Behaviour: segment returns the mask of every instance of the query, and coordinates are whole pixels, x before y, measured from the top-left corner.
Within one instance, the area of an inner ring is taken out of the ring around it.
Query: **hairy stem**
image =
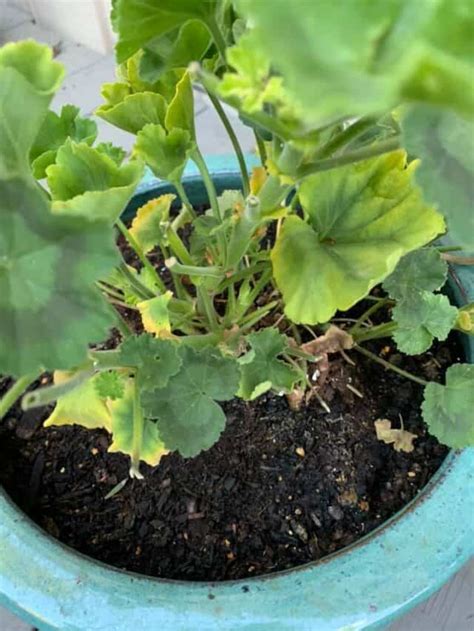
[[[377,355],[358,345],[354,345],[353,349],[364,355],[377,363],[378,363],[386,368],[391,370],[410,380],[411,380],[421,385],[426,386],[428,382],[423,379],[416,376],[402,369],[388,361],[381,358]]]
[[[0,400],[0,420],[2,419],[28,387],[32,383],[34,382],[41,373],[42,371],[38,370],[22,377],[17,380]]]

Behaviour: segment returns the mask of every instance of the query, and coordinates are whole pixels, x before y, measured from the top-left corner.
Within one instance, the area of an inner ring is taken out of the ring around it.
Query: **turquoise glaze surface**
[[[350,547],[320,561],[289,571],[260,578],[215,584],[158,580],[119,571],[83,556],[57,542],[32,523],[4,494],[0,494],[0,603],[43,631],[130,631],[134,629],[169,631],[348,631],[379,629],[437,590],[472,554],[474,502],[472,482],[474,471],[474,449],[451,453],[436,475],[414,501],[381,527]],[[458,305],[474,299],[474,271],[467,268],[454,269],[449,286]],[[208,162],[219,188],[236,188],[239,182],[234,161],[218,158]],[[130,212],[145,200],[164,190],[164,186],[147,174],[130,206]],[[195,173],[189,170],[188,190],[195,200],[203,199],[203,189]],[[464,338],[468,361],[474,360],[474,343]]]

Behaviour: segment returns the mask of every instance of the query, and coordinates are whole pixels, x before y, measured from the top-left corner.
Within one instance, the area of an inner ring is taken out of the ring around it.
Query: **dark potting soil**
[[[216,446],[190,460],[173,453],[164,457],[158,467],[141,466],[145,480],[128,480],[123,490],[106,500],[107,493],[128,476],[129,460],[123,455],[106,453],[110,440],[105,431],[90,431],[77,427],[42,429],[41,424],[49,410],[22,412],[17,405],[0,428],[0,481],[17,504],[45,530],[68,545],[92,557],[118,567],[154,576],[176,579],[217,580],[244,578],[290,568],[322,557],[349,544],[371,531],[416,496],[439,466],[448,451],[428,434],[419,414],[423,388],[374,363],[354,351],[348,354],[356,365],[350,365],[341,356],[332,356],[330,375],[321,394],[332,410],[326,413],[316,398],[298,412],[290,411],[285,398],[269,394],[250,404],[236,399],[226,404],[227,426]],[[401,357],[390,344],[373,344],[372,351],[429,380],[441,379],[446,367],[459,358],[455,339],[419,357]],[[383,417],[417,435],[412,453],[398,452],[375,438],[374,421]]]

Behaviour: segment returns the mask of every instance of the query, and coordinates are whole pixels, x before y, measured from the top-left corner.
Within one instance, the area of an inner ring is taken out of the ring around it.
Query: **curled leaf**
[[[139,162],[131,162],[123,166],[118,166],[116,162],[104,152],[82,143],[77,144],[68,140],[57,152],[56,163],[47,168],[47,179],[53,200],[52,209],[53,213],[82,217],[91,221],[103,220],[113,222],[120,216],[142,176],[144,166]]]
[[[139,208],[130,228],[130,232],[145,253],[147,253],[160,243],[165,238],[166,227],[169,220],[169,213],[171,205],[176,196],[172,194],[166,194],[151,200]]]

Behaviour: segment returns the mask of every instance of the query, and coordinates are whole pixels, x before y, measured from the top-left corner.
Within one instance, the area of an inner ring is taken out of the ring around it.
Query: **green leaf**
[[[108,450],[110,452],[120,452],[128,455],[134,458],[134,419],[133,400],[134,384],[130,379],[126,386],[124,396],[116,401],[108,401],[108,405],[111,415],[111,428],[113,440]],[[152,466],[156,466],[159,462],[162,456],[168,453],[160,437],[156,423],[147,419],[143,419],[142,437],[137,454],[138,459],[143,461]],[[134,477],[142,477],[138,471],[134,471]]]
[[[185,167],[190,155],[196,146],[189,132],[183,129],[173,128],[169,133],[160,125],[148,124],[137,135],[137,139],[134,149],[134,154],[144,160],[157,177],[173,182],[181,180]]]
[[[393,337],[400,351],[412,355],[423,353],[430,347],[434,339],[445,340],[455,324],[458,312],[457,308],[451,305],[447,297],[441,294],[435,294],[425,291],[412,295],[398,303],[393,310],[393,319],[398,325]]]
[[[111,370],[99,373],[94,378],[94,385],[97,395],[102,399],[110,398],[112,400],[121,399],[124,395],[124,381],[117,371]]]
[[[171,337],[171,329],[169,309],[168,305],[173,295],[171,291],[167,291],[166,293],[160,296],[138,303],[137,307],[140,313],[144,330],[161,338],[167,338]]]
[[[44,422],[44,427],[70,425],[76,424],[91,429],[103,428],[110,431],[111,427],[111,421],[110,414],[105,401],[98,391],[97,385],[100,381],[101,375],[95,375],[70,392],[59,398],[52,413]],[[62,372],[57,371],[54,375],[54,383],[58,384],[68,380],[72,377],[74,373]]]
[[[186,130],[190,135],[193,140],[195,140],[194,111],[194,100],[191,81],[188,70],[186,71],[176,85],[175,95],[169,104],[166,112],[165,121],[165,126],[167,130],[171,132],[175,128]]]
[[[0,49],[0,340],[0,373],[17,376],[43,369],[70,369],[86,359],[89,344],[104,340],[114,321],[113,312],[94,285],[99,278],[107,275],[118,262],[112,227],[100,221],[85,222],[82,218],[53,215],[47,197],[30,173],[29,154],[48,110],[49,103],[62,78],[62,67],[55,62],[49,49],[33,42],[22,42],[7,45]]]
[[[120,360],[123,364],[133,368],[137,368],[139,373],[140,383],[144,389],[152,389],[162,387],[166,385],[171,377],[179,371],[182,361],[178,353],[177,344],[168,340],[154,338],[151,334],[143,334],[139,336],[131,336],[123,341],[120,347]]]
[[[141,48],[145,46],[150,42],[175,29],[191,19],[199,19],[204,21],[214,14],[218,1],[212,0],[162,0],[158,3],[153,0],[117,0],[114,5],[114,14],[113,25],[119,37],[116,47],[117,59],[119,63],[124,61]]]
[[[110,142],[103,142],[96,145],[95,148],[98,151],[106,155],[110,158],[115,162],[117,166],[121,165],[127,153],[120,147],[115,146]]]
[[[252,349],[245,355],[239,359],[241,370],[241,380],[238,395],[247,400],[252,400],[272,388],[280,392],[290,392],[301,376],[295,368],[278,358],[288,347],[287,339],[275,329],[267,328],[251,334],[246,337]]]
[[[52,209],[54,213],[83,217],[94,222],[98,219],[114,222],[121,214],[134,192],[142,176],[144,166],[139,162],[131,162],[123,166],[118,166],[114,160],[104,153],[93,148],[84,143],[77,144],[68,140],[57,152],[56,163],[47,168],[47,179],[53,200]]]
[[[152,92],[130,93],[128,87],[124,84],[104,84],[102,90],[102,94],[108,102],[95,110],[96,115],[117,127],[133,134],[137,134],[145,125],[152,123],[163,124],[166,110],[166,102],[162,95]]]
[[[445,229],[442,216],[423,202],[420,192],[412,183],[412,175],[418,163],[412,162],[407,166],[404,151],[398,151],[363,162],[310,176],[302,183],[299,196],[308,221],[290,215],[284,222],[272,253],[274,276],[283,296],[287,316],[295,322],[315,323],[328,321],[338,309],[345,310],[362,298],[378,283],[391,273],[403,255],[429,242]]]
[[[63,66],[52,59],[52,51],[47,47],[31,41],[6,44],[0,48],[0,179],[19,174],[29,174],[29,152],[39,132],[50,103],[63,78],[64,72]]]
[[[172,203],[176,197],[174,194],[166,194],[151,200],[138,209],[131,226],[130,232],[144,252],[147,253],[162,242],[165,237],[166,230],[169,220],[169,213]]]
[[[93,120],[79,117],[79,108],[72,105],[63,106],[59,115],[52,111],[48,111],[30,152],[30,157],[34,177],[41,179],[46,176],[46,168],[50,165],[55,163],[57,151],[65,142],[69,138],[77,142],[84,142],[90,145],[95,141],[97,134],[97,126]]]
[[[211,40],[209,30],[202,22],[195,20],[188,20],[177,29],[151,41],[144,49],[140,62],[140,75],[144,80],[153,82],[160,78],[169,69],[187,67],[191,61],[200,61],[209,47]]]
[[[239,371],[237,362],[230,358],[224,357],[214,349],[206,348],[198,352],[187,346],[180,346],[180,355],[183,363],[180,372],[170,379],[166,387],[150,392],[144,392],[143,404],[148,416],[156,418],[160,434],[166,447],[171,450],[178,450],[184,457],[191,457],[203,450],[208,449],[216,442],[225,426],[225,416],[221,408],[215,401],[223,401],[231,399],[239,388]]]
[[[474,100],[472,88],[472,43],[474,7],[470,0],[441,0],[437,2],[413,2],[409,0],[386,0],[379,2],[368,0],[346,0],[342,2],[305,2],[238,0],[237,5],[240,12],[254,28],[259,44],[274,68],[282,75],[286,86],[300,102],[308,116],[315,120],[351,115],[361,115],[391,109],[394,104],[407,99],[447,105],[465,113],[472,111]]]
[[[436,204],[447,220],[449,235],[452,241],[474,251],[473,179],[474,175],[474,124],[461,118],[455,114],[427,107],[413,107],[403,119],[404,143],[409,152],[421,158],[422,162],[416,177],[423,190],[428,201]]]
[[[4,374],[21,375],[39,369],[67,369],[79,364],[86,356],[88,344],[104,340],[114,320],[112,311],[94,286],[94,282],[108,273],[117,263],[117,252],[111,227],[101,222],[84,222],[81,218],[53,215],[44,195],[40,192],[35,183],[22,179],[0,180],[0,339],[0,371]]]
[[[271,76],[270,70],[271,62],[270,58],[259,49],[253,33],[245,33],[240,39],[237,45],[226,50],[227,61],[235,71],[225,73],[219,85],[219,94],[225,99],[237,98],[241,104],[242,109],[249,113],[261,110],[265,103],[277,103],[282,96],[282,77]]]
[[[423,291],[437,291],[445,284],[448,271],[447,263],[442,259],[438,251],[432,247],[413,251],[401,258],[394,271],[383,281],[383,288],[387,291],[391,298],[398,300],[403,300],[407,298],[411,295]]]
[[[474,445],[474,365],[466,364],[456,364],[449,367],[446,373],[446,386],[435,383],[429,383],[425,388],[422,409],[424,420],[427,424],[431,433],[441,442],[453,448],[460,448]]]

